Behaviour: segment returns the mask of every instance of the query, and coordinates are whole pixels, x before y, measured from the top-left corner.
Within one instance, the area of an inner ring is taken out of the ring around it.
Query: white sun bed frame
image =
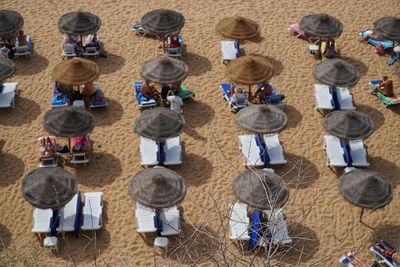
[[[98,230],[102,228],[102,224],[103,200],[103,193],[101,192],[86,192],[88,193],[84,193],[84,205],[82,210],[83,219],[83,223],[81,227],[82,230]]]
[[[159,217],[162,225],[162,229],[161,234],[163,236],[178,235],[181,231],[180,215],[179,210],[176,206],[169,208],[159,212]]]
[[[62,209],[60,209],[59,213],[60,219],[59,226],[56,228],[57,232],[73,232],[75,229],[75,220],[77,215],[76,212],[77,207],[78,203],[78,192]]]
[[[229,210],[230,208],[229,215],[230,235],[230,239],[233,240],[243,241],[250,240],[249,229],[250,224],[250,220],[247,214],[247,204],[241,203],[235,203],[229,205]]]

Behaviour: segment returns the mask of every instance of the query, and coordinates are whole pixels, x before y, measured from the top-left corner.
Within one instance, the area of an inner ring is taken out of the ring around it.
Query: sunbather
[[[83,49],[85,50],[87,46],[88,47],[97,47],[95,48],[100,49],[98,38],[97,34],[95,33],[93,34],[91,34],[87,36],[85,40]]]
[[[142,84],[141,89],[142,96],[146,99],[144,100],[150,100],[148,99],[155,98],[158,94],[158,93],[154,86],[149,84],[151,83],[147,80]]]
[[[231,92],[230,103],[240,104],[245,103],[246,99],[246,96],[241,88],[235,87],[237,88],[233,90],[233,95],[231,90]]]
[[[56,145],[50,137],[45,137],[40,140],[39,154],[39,158],[47,157],[51,157],[55,155],[56,149]]]
[[[23,30],[19,30],[21,31],[18,31],[18,36],[17,38],[18,42],[18,46],[22,46],[27,45],[26,36],[27,35],[25,35]]]
[[[74,152],[82,153],[83,152],[89,152],[90,146],[87,136],[83,135],[83,136],[74,137],[73,140],[73,145],[74,143],[72,150]]]
[[[371,91],[371,94],[373,94],[378,90],[384,94],[385,96],[392,97],[394,94],[393,88],[393,84],[392,80],[389,80],[387,76],[384,76],[382,81],[379,84],[379,85],[374,88],[375,89]]]
[[[336,44],[334,40],[330,41],[325,42],[325,47],[324,51],[321,51],[322,58],[323,57],[330,58],[334,58],[338,56],[337,50],[336,48]],[[321,48],[324,43],[323,41],[321,44]]]
[[[257,97],[260,103],[277,104],[281,102],[285,97],[283,94],[275,93],[271,83],[267,82],[258,85],[258,89],[255,93],[255,97]]]
[[[175,48],[177,48],[181,47],[181,42],[180,44],[178,35],[175,35],[168,37],[168,47]]]
[[[104,100],[104,95],[100,89],[99,91],[93,81],[84,85],[85,91],[85,98],[87,102],[103,102]]]
[[[375,248],[379,251],[386,257],[392,260],[393,260],[394,263],[399,264],[400,264],[400,256],[398,252],[388,247],[384,242],[380,242],[375,245]]]

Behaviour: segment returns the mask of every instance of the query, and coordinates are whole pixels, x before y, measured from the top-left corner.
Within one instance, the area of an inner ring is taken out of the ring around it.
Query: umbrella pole
[[[362,221],[362,219],[364,212],[364,208],[362,208],[361,211],[359,221],[360,223],[364,223]]]

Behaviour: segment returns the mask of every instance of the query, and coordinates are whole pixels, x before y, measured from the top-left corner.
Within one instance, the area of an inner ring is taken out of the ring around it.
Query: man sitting
[[[85,40],[83,49],[85,50],[88,47],[96,47],[97,50],[101,49],[100,48],[99,41],[98,37],[96,33],[92,34],[94,35],[88,35]]]
[[[269,82],[265,82],[258,86],[258,89],[255,94],[255,97],[257,97],[259,101],[259,103],[274,104],[278,104],[286,97],[282,94],[274,93],[274,90],[272,86]]]
[[[393,85],[393,84],[392,80],[389,80],[387,76],[384,76],[382,81],[379,84],[372,92],[371,90],[371,94],[373,94],[377,91],[379,90],[382,94],[388,97],[390,97],[394,96]]]
[[[142,84],[141,89],[142,96],[147,102],[150,99],[154,98],[159,94],[153,85],[150,85],[150,81],[147,80]]]
[[[18,31],[18,35],[17,39],[18,43],[18,46],[23,46],[27,45],[27,41],[26,40],[27,36],[25,35],[23,30],[19,30],[21,31]]]
[[[72,151],[78,153],[84,153],[89,152],[90,146],[87,136],[83,135],[83,136],[74,137],[73,140],[74,145],[73,146]]]

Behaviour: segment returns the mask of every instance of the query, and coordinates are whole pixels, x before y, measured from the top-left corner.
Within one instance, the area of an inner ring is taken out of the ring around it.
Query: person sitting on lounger
[[[83,135],[83,136],[74,137],[73,141],[74,145],[72,149],[73,152],[79,153],[88,152],[90,147],[89,140],[88,142],[87,136]]]
[[[39,150],[40,154],[40,158],[47,157],[51,157],[55,155],[56,148],[55,145],[50,137],[44,137],[46,138],[42,138],[40,142],[41,142]]]
[[[19,30],[21,31],[18,31],[18,36],[17,38],[18,42],[18,46],[23,46],[27,45],[27,41],[26,40],[27,36],[25,35],[23,30]]]
[[[85,98],[87,102],[103,102],[104,100],[104,95],[100,89],[99,91],[94,82],[91,82],[84,85],[85,93]]]
[[[336,44],[334,40],[332,41],[330,41],[326,42],[326,44],[325,51],[322,51],[322,57],[331,58],[335,58],[337,57]]]
[[[85,40],[83,49],[85,50],[87,46],[88,47],[97,47],[95,48],[100,49],[98,38],[96,33],[95,32],[92,36],[91,34],[87,36]]]
[[[393,88],[393,84],[392,80],[389,80],[387,76],[384,76],[382,81],[379,84],[371,93],[372,94],[373,94],[378,90],[383,94],[388,97],[390,97],[394,96]]]
[[[148,99],[154,98],[159,94],[153,85],[150,85],[150,81],[146,80],[142,85],[141,87],[141,91],[142,95],[145,99],[146,100],[150,100]]]
[[[178,35],[173,35],[169,37],[168,38],[168,47],[177,48],[181,47],[181,42],[180,44]]]
[[[274,104],[278,104],[286,97],[282,94],[274,93],[274,90],[270,82],[265,82],[261,84],[260,84],[255,94],[255,97],[257,97],[260,103]]]
[[[236,87],[232,92],[232,86],[231,88],[231,92],[230,103],[232,103],[237,105],[244,104],[246,101],[246,96],[241,88]]]

